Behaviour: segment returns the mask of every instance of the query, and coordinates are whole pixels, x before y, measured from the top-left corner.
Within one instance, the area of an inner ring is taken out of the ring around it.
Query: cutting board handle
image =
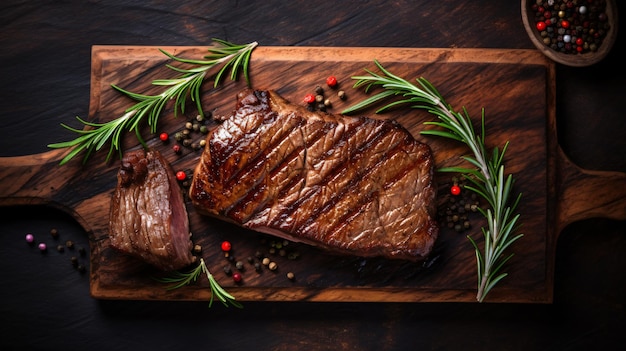
[[[66,168],[62,169],[57,165],[68,150],[54,150],[47,152],[26,156],[4,157],[0,158],[0,181],[2,185],[0,188],[0,205],[6,206],[17,205],[45,205],[50,204],[53,200],[53,195],[67,183],[75,170],[71,165]]]
[[[102,192],[98,189],[107,188],[114,188],[117,181],[115,174],[118,165],[108,164],[102,160],[89,160],[94,163],[88,173],[82,163],[82,158],[78,157],[63,165],[59,164],[65,155],[72,150],[64,149],[59,149],[37,154],[24,156],[6,157],[0,157],[0,206],[43,205],[59,209],[69,214],[84,228],[89,231],[93,230],[98,215],[106,215],[108,209],[103,209],[96,203],[111,194]]]
[[[618,220],[626,220],[626,173],[613,171],[597,171],[583,169],[573,163],[559,147],[556,159],[557,177],[556,191],[557,195],[557,233],[560,233],[562,229],[571,223],[581,220],[600,217]]]

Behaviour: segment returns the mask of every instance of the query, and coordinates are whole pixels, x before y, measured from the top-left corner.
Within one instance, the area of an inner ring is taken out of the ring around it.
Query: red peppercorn
[[[305,95],[304,100],[305,103],[310,104],[315,102],[315,95],[310,93]]]
[[[454,184],[450,189],[451,194],[457,196],[455,195],[459,195],[461,193],[461,189],[458,185]]]
[[[582,38],[577,38],[576,41],[576,45],[581,46],[582,46],[584,42]]]
[[[176,174],[176,176],[177,180],[182,181],[186,179],[187,178],[187,174],[183,171],[178,171]]]
[[[337,84],[337,80],[335,76],[329,76],[326,80],[326,84],[330,87],[335,87]]]
[[[537,21],[536,28],[540,31],[542,31],[546,29],[546,23],[542,21],[538,22]]]
[[[175,146],[174,144],[172,148],[175,153],[180,153],[181,149],[179,145],[176,144]]]
[[[242,275],[240,273],[236,272],[234,273],[233,273],[232,277],[234,282],[238,283],[242,281]]]
[[[561,27],[566,29],[570,27],[570,25],[569,21],[565,20],[562,20],[561,23]]]
[[[164,132],[165,133],[161,133],[159,137],[161,141],[165,141],[164,142],[168,140],[169,139],[169,135],[168,134]]]
[[[229,252],[231,249],[231,243],[228,241],[224,241],[221,243],[221,247],[222,251],[227,252]]]

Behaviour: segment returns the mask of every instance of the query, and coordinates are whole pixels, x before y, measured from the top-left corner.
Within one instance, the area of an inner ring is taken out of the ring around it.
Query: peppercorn
[[[223,268],[225,274],[227,275],[231,275],[232,273],[232,269],[230,265],[225,265]]]
[[[236,267],[238,270],[242,270],[244,269],[244,265],[242,261],[237,261],[236,263]]]
[[[193,126],[192,122],[186,122],[185,124],[185,128],[188,130],[192,130]]]
[[[322,95],[324,94],[324,90],[321,86],[317,85],[315,89],[315,93],[318,95]]]
[[[53,228],[50,231],[51,236],[56,239],[57,237],[58,239],[59,234],[57,229]]]
[[[337,78],[334,76],[330,76],[326,79],[326,83],[330,88],[337,86],[338,82],[337,83]]]
[[[306,94],[303,100],[304,102],[308,104],[313,104],[311,103],[315,102],[315,95],[311,94]]]
[[[77,268],[78,270],[81,274],[86,272],[86,269],[85,265],[81,264],[78,264]]]
[[[340,98],[338,99],[345,100],[346,98],[346,96],[345,91],[341,90],[339,92],[338,90],[337,96]]]
[[[595,51],[602,42],[611,26],[607,21],[608,17],[606,13],[606,1],[579,0],[575,3],[570,0],[537,0],[530,3],[530,8],[535,14],[535,28],[539,33],[545,45],[556,51],[567,54],[576,54]]]
[[[45,243],[40,243],[39,242],[38,247],[41,253],[43,253],[47,252],[47,247]]]
[[[181,150],[179,145],[173,145],[172,149],[174,152],[174,153],[178,154],[182,151]]]
[[[78,250],[78,251],[81,256],[85,256],[86,255],[86,251],[85,248],[81,247]]]
[[[241,282],[243,277],[242,276],[240,273],[236,272],[235,272],[232,277],[233,277],[233,281],[237,283],[240,283]]]
[[[289,280],[294,280],[295,278],[295,274],[292,272],[288,272],[287,275],[286,275]]]
[[[204,120],[204,116],[203,116],[200,114],[199,113],[196,117],[196,121],[201,122],[205,121]]]
[[[262,264],[266,266],[270,264],[270,262],[271,262],[269,258],[265,257],[264,259],[263,257]]]
[[[223,241],[221,244],[221,250],[225,252],[229,252],[231,250],[232,246],[230,242],[228,241]]]
[[[261,263],[257,262],[255,262],[254,265],[255,270],[258,272],[260,271],[262,266],[261,267]]]
[[[67,240],[65,244],[67,248],[72,249],[74,248],[74,242],[71,240]]]
[[[273,271],[277,269],[278,267],[277,263],[272,261],[268,264],[268,268]]]
[[[160,134],[159,137],[161,141],[165,142],[169,140],[169,135],[166,133],[164,132]]]
[[[324,102],[324,106],[327,107],[332,107],[332,101],[331,103],[330,99],[325,99]]]
[[[29,233],[30,234],[26,234],[25,239],[28,244],[32,245],[34,242],[34,237],[33,235]]]
[[[64,252],[64,246],[62,245],[57,245],[57,251],[61,253]]]
[[[196,244],[195,246],[194,244],[193,251],[194,253],[198,254],[202,252],[202,246],[198,244]]]
[[[454,195],[459,195],[461,192],[461,188],[456,184],[454,184],[450,189],[451,194]]]
[[[76,256],[72,256],[70,260],[70,261],[72,265],[72,266],[77,267],[78,265],[78,258]]]
[[[176,175],[176,179],[180,181],[184,181],[187,177],[187,175],[184,171],[180,170],[182,171],[177,171],[175,177]]]

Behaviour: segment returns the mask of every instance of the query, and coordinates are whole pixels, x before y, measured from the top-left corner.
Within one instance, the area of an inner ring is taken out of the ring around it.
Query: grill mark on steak
[[[295,212],[316,196],[324,187],[343,176],[355,168],[356,176],[351,178],[339,192],[334,194],[324,202],[313,208],[311,212],[302,223],[293,223],[297,227],[306,228],[312,222],[318,219],[320,214],[328,211],[328,209],[334,206],[362,180],[365,173],[367,173],[367,169],[359,171],[356,165],[364,148],[375,141],[380,139],[383,133],[378,132],[371,134],[371,138],[365,140],[362,144],[351,150],[349,158],[352,162],[346,166],[345,164],[335,164],[331,171],[317,184],[316,190],[305,194],[300,198],[291,206],[287,208],[281,213],[281,217],[288,217],[294,215]],[[323,155],[330,156],[332,150],[336,149],[338,144],[346,143],[353,138],[357,128],[352,128],[349,132],[345,133],[340,143],[331,145]],[[271,224],[277,226],[280,224],[275,221]],[[322,158],[320,162],[325,161]]]
[[[246,194],[242,196],[240,201],[234,203],[224,211],[224,215],[236,218],[241,221],[247,220],[247,217],[241,217],[242,210],[246,207],[254,205],[255,209],[251,209],[252,212],[265,204],[266,199],[261,200],[260,194],[267,191],[265,184],[267,174],[271,177],[276,175],[282,169],[288,167],[290,163],[297,159],[299,155],[306,148],[303,146],[298,146],[289,151],[286,157],[278,158],[279,149],[284,141],[289,139],[290,135],[298,133],[303,121],[299,121],[289,128],[290,129],[274,138],[274,142],[266,147],[260,147],[260,152],[247,163],[240,165],[240,169],[237,173],[238,177],[232,177],[226,183],[226,187],[235,187],[241,178],[249,178],[256,179],[255,183]],[[257,202],[253,203],[254,198]]]
[[[434,216],[433,158],[428,145],[417,142],[398,122],[311,112],[300,106],[292,105],[273,92],[245,90],[239,93],[235,112],[207,136],[207,146],[195,171],[189,192],[192,202],[200,212],[229,220],[251,229],[341,252],[368,257],[375,256],[415,260],[427,257],[439,232]]]
[[[363,204],[370,202],[379,193],[378,189],[364,194],[359,192],[360,189],[364,189],[363,183],[367,181],[366,175],[371,174],[376,170],[379,170],[386,165],[385,160],[392,158],[394,154],[401,152],[400,147],[400,143],[392,149],[378,157],[377,161],[368,166],[361,171],[355,169],[356,175],[342,188],[340,192],[327,201],[324,205],[313,212],[300,227],[307,228],[312,222],[316,221],[321,214],[328,212],[329,209],[337,205],[338,202],[345,201],[348,196],[358,194],[357,201],[350,211],[346,212],[344,216],[338,219],[334,226],[329,227],[328,233],[338,232],[340,229],[349,218],[354,218],[356,214],[363,211]],[[403,174],[406,174],[409,168],[405,167],[401,172],[384,180],[381,184],[382,189],[390,188],[396,182],[400,180]],[[360,149],[365,149],[365,143]],[[372,138],[371,142],[374,142],[376,138]],[[325,183],[331,182],[328,178]],[[354,158],[359,158],[355,154]]]

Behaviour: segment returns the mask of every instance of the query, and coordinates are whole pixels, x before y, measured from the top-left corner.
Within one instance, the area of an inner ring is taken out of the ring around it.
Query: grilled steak
[[[135,256],[160,269],[167,271],[180,269],[195,261],[191,252],[192,246],[190,235],[188,216],[181,190],[173,176],[172,169],[158,151],[136,150],[124,155],[117,177],[118,183],[112,199],[110,213],[110,236],[111,246],[122,252]]]
[[[415,140],[410,133],[396,122],[312,112],[301,106],[290,103],[274,92],[247,89],[238,94],[235,111],[207,136],[207,143],[195,172],[189,192],[191,201],[199,212],[228,220],[253,230],[343,253],[364,257],[385,257],[395,259],[419,260],[425,258],[431,250],[438,234],[438,228],[435,218],[435,187],[433,181],[433,160],[430,147]]]

